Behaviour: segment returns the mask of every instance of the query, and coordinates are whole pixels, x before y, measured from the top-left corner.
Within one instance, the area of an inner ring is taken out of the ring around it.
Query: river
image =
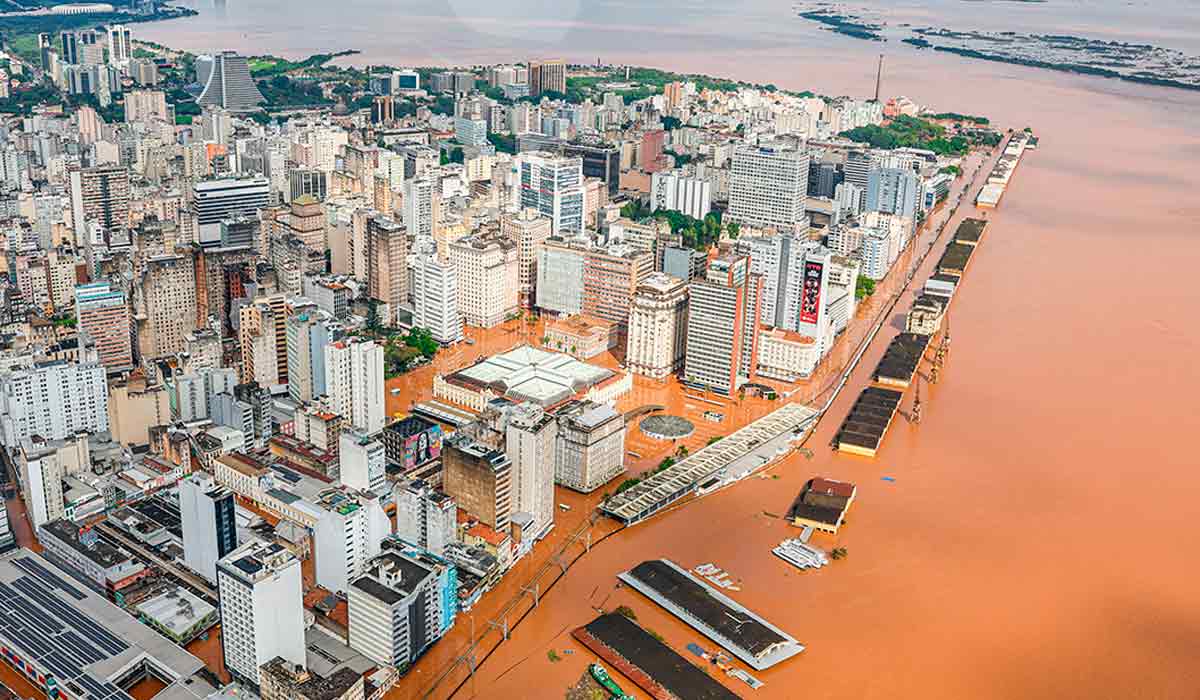
[[[626,603],[677,649],[690,640],[712,646],[628,590],[614,591],[616,573],[646,558],[669,557],[688,567],[711,560],[744,581],[736,598],[807,644],[807,652],[759,676],[768,684],[746,698],[1191,698],[1200,686],[1200,586],[1200,527],[1195,520],[1200,474],[1189,438],[1200,434],[1200,411],[1187,402],[1200,394],[1200,329],[1194,265],[1200,258],[1200,94],[986,62],[835,36],[791,17],[787,3],[671,3],[665,10],[632,3],[517,3],[528,10],[498,17],[492,4],[460,2],[416,5],[370,0],[349,5],[265,0],[194,18],[135,28],[136,35],[186,49],[229,48],[296,56],[351,47],[365,51],[356,61],[402,64],[469,63],[552,55],[705,72],[831,94],[870,95],[878,50],[887,54],[883,91],[944,110],[985,114],[1004,126],[1036,128],[1042,145],[1022,161],[951,311],[954,345],[941,383],[927,389],[921,426],[895,425],[875,461],[832,454],[827,440],[854,396],[843,394],[812,442],[813,460],[796,457],[777,468],[780,480],[750,480],[610,538],[577,563],[459,697],[557,697],[585,668],[582,651],[552,664],[546,650],[574,647],[566,631],[591,619],[591,602]],[[1037,22],[1006,20],[1046,13],[1045,30],[1095,31],[1195,51],[1197,3],[1045,3],[941,2],[905,3],[910,13],[932,8],[984,29],[1025,29]],[[857,482],[860,493],[837,540],[849,557],[819,572],[796,573],[770,554],[769,548],[795,531],[762,511],[783,512],[806,478],[818,474]]]

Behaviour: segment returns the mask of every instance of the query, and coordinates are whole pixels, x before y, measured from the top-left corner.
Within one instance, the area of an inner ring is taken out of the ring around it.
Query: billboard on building
[[[799,317],[800,323],[816,324],[820,313],[820,303],[821,285],[823,273],[823,263],[815,261],[805,261],[804,276]]]

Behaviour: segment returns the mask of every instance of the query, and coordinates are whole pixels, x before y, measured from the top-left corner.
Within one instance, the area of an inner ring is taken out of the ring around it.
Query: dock
[[[902,396],[900,391],[872,386],[864,389],[840,428],[834,439],[834,446],[838,451],[870,457],[874,457],[898,409]]]

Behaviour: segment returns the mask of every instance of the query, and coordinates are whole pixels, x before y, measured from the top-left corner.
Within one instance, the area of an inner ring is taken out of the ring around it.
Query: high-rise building
[[[564,96],[566,92],[566,67],[565,62],[559,59],[531,61],[528,64],[528,82],[530,95],[536,97],[545,92],[554,92]]]
[[[404,212],[404,223],[411,235],[416,238],[433,236],[440,220],[440,185],[435,177],[418,177],[405,181]]]
[[[66,471],[57,446],[39,437],[21,439],[15,447],[15,460],[24,501],[31,527],[36,531],[47,523],[62,518],[65,512],[63,481]]]
[[[241,350],[241,379],[243,383],[255,382],[264,387],[288,383],[287,307],[286,298],[282,293],[257,298],[239,309],[239,343]]]
[[[341,432],[339,437],[340,481],[344,486],[361,491],[366,491],[380,495],[387,484],[386,471],[386,456],[384,444],[357,431],[349,430]]]
[[[219,245],[221,241],[221,221],[241,217],[258,218],[259,210],[268,206],[270,199],[270,181],[262,175],[244,179],[226,179],[198,182],[194,185],[192,211],[195,218],[195,242],[204,245]]]
[[[921,209],[920,184],[920,177],[909,168],[883,168],[869,170],[865,206],[866,210],[912,218],[916,218],[917,212]]]
[[[754,227],[772,227],[782,232],[790,232],[807,227],[806,204],[810,156],[805,152],[777,146],[757,146],[745,145],[737,148],[733,155],[729,187],[729,208],[726,214],[726,220]]]
[[[122,25],[114,25],[107,27],[108,39],[109,61],[115,65],[125,65],[133,58],[131,31],[129,27]]]
[[[561,236],[570,233],[581,233],[584,229],[583,211],[584,207],[584,190],[581,158],[559,156],[552,153],[535,151],[519,154],[514,160],[520,187],[518,201],[520,207],[534,209],[551,220],[552,234]]]
[[[3,445],[14,447],[23,439],[36,435],[46,440],[62,440],[77,432],[102,432],[108,430],[108,397],[105,368],[95,359],[71,363],[60,360],[32,363],[28,366],[0,373],[0,425],[3,429]]]
[[[197,303],[193,261],[191,255],[158,255],[147,260],[142,279],[142,297],[145,305],[146,331],[141,347],[142,355],[149,358],[160,358],[183,351],[186,338],[196,327],[196,313]]]
[[[258,688],[259,667],[278,656],[294,664],[305,664],[306,652],[301,567],[300,562],[282,545],[253,540],[230,553],[217,564],[217,583],[221,624],[221,640],[225,667],[236,681]]]
[[[458,309],[458,295],[457,276],[453,266],[439,262],[433,254],[419,254],[410,261],[412,272],[414,313],[413,318],[414,326],[427,329],[435,341],[446,346],[463,339],[463,321]]]
[[[75,312],[79,330],[86,332],[95,342],[100,361],[109,371],[116,371],[131,368],[133,364],[132,342],[129,307],[124,294],[113,287],[110,282],[97,282],[75,287]]]
[[[358,339],[346,339],[330,344],[326,350],[326,378],[330,407],[357,429],[368,434],[375,434],[383,428],[385,416],[384,407],[384,387],[383,348],[373,341]]]
[[[127,228],[129,224],[130,184],[128,169],[118,166],[100,166],[70,171],[72,218],[74,224],[77,246],[82,247],[90,238],[87,227],[90,222],[99,223],[105,231]]]
[[[628,322],[630,302],[637,287],[642,279],[654,272],[654,253],[625,244],[613,244],[603,248],[589,248],[584,253],[582,313],[607,320],[625,329]]]
[[[555,468],[555,483],[588,494],[624,472],[624,456],[625,426],[624,417],[607,405],[590,402],[572,402],[556,413],[557,429]]]
[[[195,60],[198,80],[204,87],[197,101],[200,105],[216,105],[233,112],[254,112],[265,100],[251,76],[247,59],[229,50],[212,56],[200,56]]]
[[[587,178],[596,178],[602,181],[609,197],[614,197],[619,193],[620,177],[621,149],[617,146],[595,138],[581,137],[579,139],[561,144],[562,155],[569,157],[578,157],[582,159],[582,173]]]
[[[544,311],[565,315],[580,314],[583,308],[584,286],[580,281],[584,279],[585,259],[585,249],[572,244],[561,238],[552,237],[543,241],[537,248],[537,284],[535,290],[536,306]]]
[[[512,408],[506,430],[506,452],[513,466],[512,500],[514,513],[526,513],[532,517],[532,531],[524,533],[524,538],[541,539],[553,528],[555,507],[554,489],[557,429],[557,421],[534,402],[525,402]]]
[[[391,525],[377,497],[373,494],[345,489],[329,489],[322,492],[316,504],[320,513],[313,531],[316,583],[333,592],[348,591],[351,583],[366,572],[371,559],[379,554],[381,541],[391,533]],[[343,450],[348,446],[343,442]]]
[[[686,174],[680,170],[654,172],[651,179],[651,188],[650,207],[652,212],[661,209],[680,212],[696,219],[703,219],[711,210],[711,182],[706,179]]]
[[[626,356],[626,365],[632,372],[656,379],[664,379],[681,369],[685,355],[688,309],[688,285],[686,281],[660,272],[648,276],[639,283],[631,303]]]
[[[500,221],[501,233],[516,243],[518,263],[518,302],[521,308],[530,308],[536,300],[537,262],[539,245],[551,235],[551,223],[549,219],[540,215],[533,209],[523,209],[516,213],[502,215]]]
[[[132,123],[152,119],[167,120],[171,113],[167,105],[165,93],[160,90],[146,90],[130,90],[125,93],[125,122]]]
[[[451,497],[435,489],[424,481],[416,480],[395,485],[394,494],[396,509],[396,537],[439,556],[443,556],[447,545],[455,541],[457,506]]]
[[[449,245],[449,257],[456,274],[458,289],[458,309],[466,324],[483,328],[490,328],[502,323],[518,309],[519,293],[519,257],[517,245],[510,239],[494,231],[461,238]]]
[[[197,472],[179,481],[179,508],[184,544],[184,559],[188,567],[212,582],[216,581],[217,562],[238,547],[234,493],[225,487],[218,486],[209,474]]]
[[[408,295],[407,246],[407,232],[405,227],[384,216],[373,216],[367,220],[368,295],[387,305],[389,316],[385,321],[389,325],[393,325]]]
[[[460,509],[497,532],[507,533],[512,513],[512,463],[505,453],[482,444],[460,433],[446,439],[442,455],[443,465],[443,491],[453,499]]]
[[[457,581],[455,567],[439,557],[389,541],[387,548],[369,564],[366,574],[353,582],[348,591],[349,645],[358,652],[384,666],[406,668],[451,628],[457,609]]]
[[[710,261],[705,279],[693,281],[689,286],[689,307],[683,381],[689,385],[731,397],[741,385],[753,375],[762,289],[761,277],[751,274],[749,257],[727,254]]]
[[[310,306],[302,309],[297,309],[286,319],[287,372],[289,393],[297,402],[308,402],[327,393],[327,384],[325,372],[325,348],[336,339],[340,330],[324,311]]]

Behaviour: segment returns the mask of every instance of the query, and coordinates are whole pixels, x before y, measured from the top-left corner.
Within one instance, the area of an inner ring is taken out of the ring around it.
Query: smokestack
[[[877,78],[875,87],[874,100],[877,104],[880,100],[882,71],[884,58],[883,54],[880,53],[877,71]]]

